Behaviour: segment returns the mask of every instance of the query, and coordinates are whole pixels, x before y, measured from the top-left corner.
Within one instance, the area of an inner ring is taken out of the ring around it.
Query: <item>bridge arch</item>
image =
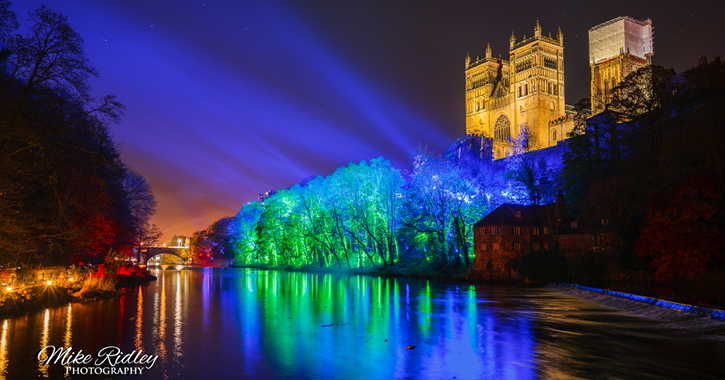
[[[159,255],[166,254],[179,258],[183,264],[187,263],[188,259],[182,255],[187,254],[186,249],[180,248],[153,248],[149,247],[149,248],[141,250],[142,254],[139,261],[143,265],[147,265],[151,258]]]

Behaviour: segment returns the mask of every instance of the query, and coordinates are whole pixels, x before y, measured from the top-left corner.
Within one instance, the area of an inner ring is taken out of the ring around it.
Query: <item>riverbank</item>
[[[399,267],[375,268],[355,268],[351,269],[328,267],[321,267],[313,265],[300,267],[258,264],[256,265],[248,265],[244,266],[230,265],[231,268],[250,269],[275,270],[289,272],[299,272],[321,274],[365,275],[398,277],[431,279],[457,281],[476,282],[481,281],[470,280],[467,273],[456,273],[437,271],[424,271],[412,272]]]
[[[41,276],[35,273],[17,277],[11,282],[7,280],[0,292],[0,319],[15,317],[48,308],[58,307],[71,303],[82,303],[121,296],[129,288],[156,280],[145,268],[133,267],[123,267],[111,272],[102,267],[94,272],[78,270],[79,268],[64,270],[55,276]],[[24,277],[30,277],[34,280],[19,281]]]
[[[553,284],[552,286],[565,294],[586,299],[601,305],[621,310],[660,321],[673,327],[686,329],[709,335],[716,335],[725,339],[725,311],[705,308],[658,299],[602,289],[585,287],[574,284]]]

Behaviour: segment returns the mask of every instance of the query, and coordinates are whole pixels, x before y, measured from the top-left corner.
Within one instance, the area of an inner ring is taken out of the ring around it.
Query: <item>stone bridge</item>
[[[135,247],[137,262],[140,265],[146,265],[150,259],[158,255],[166,254],[178,257],[184,265],[189,263],[189,248],[185,246],[170,247],[153,245],[155,246],[139,247]]]

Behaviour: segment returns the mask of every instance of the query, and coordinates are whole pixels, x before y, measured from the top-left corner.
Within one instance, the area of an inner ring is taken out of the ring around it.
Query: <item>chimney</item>
[[[699,66],[703,66],[707,65],[707,59],[705,55],[701,55],[698,59],[698,64]]]

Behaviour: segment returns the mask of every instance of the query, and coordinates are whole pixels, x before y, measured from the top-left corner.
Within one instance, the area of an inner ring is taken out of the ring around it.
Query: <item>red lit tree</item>
[[[712,179],[702,175],[685,182],[663,196],[650,203],[641,234],[635,245],[635,249],[638,253],[652,258],[650,265],[656,269],[655,279],[663,281],[670,280],[675,277],[694,277],[705,274],[715,258],[722,256],[725,248],[725,237],[723,233],[722,197],[717,193]]]

